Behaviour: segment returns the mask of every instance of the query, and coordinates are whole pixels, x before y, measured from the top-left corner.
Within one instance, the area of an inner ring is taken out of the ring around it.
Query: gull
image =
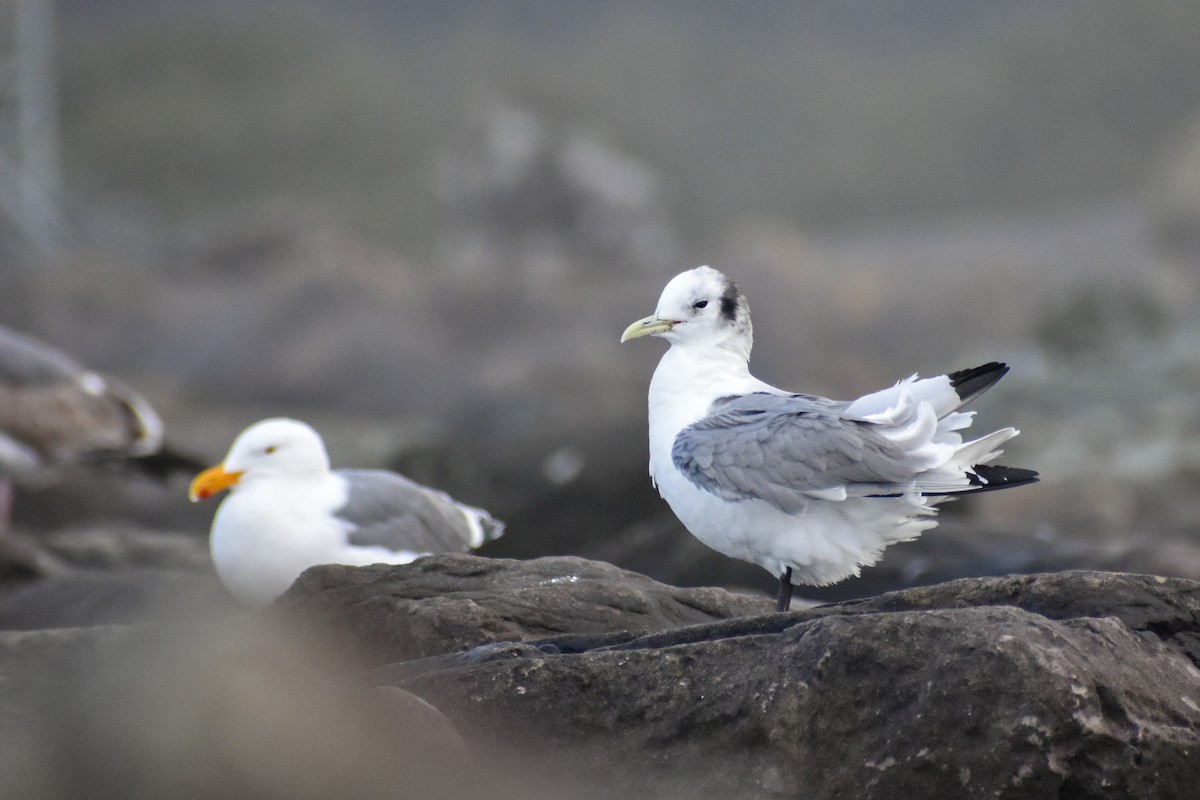
[[[62,351],[24,333],[0,326],[0,560],[20,565],[39,576],[66,575],[67,567],[33,538],[10,529],[16,484],[36,488],[56,481],[62,468],[76,464],[105,464],[126,461],[161,478],[186,457],[164,451],[162,419],[144,398],[117,380],[87,368]]]
[[[223,462],[196,475],[188,491],[193,502],[230,490],[214,515],[209,546],[218,576],[235,597],[249,605],[264,606],[276,599],[307,567],[332,563],[359,566],[378,563],[406,564],[423,555],[468,550],[500,536],[505,526],[483,510],[459,503],[442,492],[420,485],[396,473],[380,470],[332,470],[322,438],[311,426],[290,418],[273,418],[254,423],[237,436]]]
[[[736,285],[720,271],[704,265],[679,274],[664,287],[655,314],[633,323],[622,333],[621,342],[650,335],[666,339],[670,345],[653,374],[649,389],[649,471],[658,491],[691,533],[717,552],[760,565],[779,578],[778,610],[788,610],[794,584],[827,585],[859,574],[860,568],[875,563],[889,544],[911,540],[935,524],[935,504],[957,494],[1007,488],[1037,481],[1035,471],[988,465],[1018,431],[1010,426],[965,443],[962,434],[975,413],[959,410],[998,381],[1009,369],[1001,362],[921,380],[914,376],[850,402],[781,390],[755,378],[749,371],[752,331],[748,302]]]
[[[144,398],[115,379],[86,368],[61,351],[25,334],[0,326],[0,530],[7,526],[11,512],[13,480],[44,484],[60,467],[72,464],[148,457],[162,448],[163,426],[157,413]]]

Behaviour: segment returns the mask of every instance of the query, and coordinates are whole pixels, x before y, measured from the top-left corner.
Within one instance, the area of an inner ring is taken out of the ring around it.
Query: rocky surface
[[[376,565],[362,568],[328,565],[308,569],[276,604],[279,609],[319,624],[375,662],[401,661],[455,652],[486,643],[527,641],[562,634],[597,634],[613,632],[649,632],[767,612],[774,603],[764,596],[739,595],[713,588],[684,589],[663,585],[646,577],[602,563],[574,557],[548,557],[524,562],[452,553],[400,566]]]
[[[540,754],[536,773],[544,791],[619,797],[652,796],[709,797],[1188,797],[1194,789],[1195,751],[1200,743],[1200,583],[1108,572],[1063,574],[960,581],[790,614],[748,617],[635,637],[627,635],[567,636],[516,646],[487,645],[464,654],[385,668],[375,676],[420,695],[442,710],[475,745],[510,763],[527,763],[531,752]]]
[[[768,598],[669,587],[602,563],[564,557],[522,562],[450,554],[403,566],[321,567],[307,571],[272,610],[197,620],[0,633],[0,770],[23,797],[97,796],[442,797],[1033,798],[1193,798],[1196,753],[1200,751],[1200,582],[1129,574],[1084,572],[968,579],[776,615]]]

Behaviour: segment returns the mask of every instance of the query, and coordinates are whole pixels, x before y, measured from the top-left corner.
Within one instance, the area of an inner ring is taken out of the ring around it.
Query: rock
[[[67,528],[41,534],[39,538],[48,550],[72,566],[96,569],[159,568],[212,574],[213,569],[206,537],[178,531],[144,529],[129,525],[109,524]]]
[[[413,731],[419,731],[425,748],[438,754],[442,760],[461,766],[467,764],[471,757],[470,753],[463,739],[446,716],[426,701],[411,693],[394,687],[382,686],[374,689],[374,700],[378,701],[376,709],[389,720],[389,727],[399,737],[411,737]]]
[[[476,110],[467,131],[446,147],[438,161],[436,182],[440,203],[441,232],[435,248],[443,270],[462,283],[489,287],[517,283],[530,293],[547,293],[583,272],[620,276],[679,260],[679,244],[665,199],[663,175],[651,165],[618,150],[594,132],[540,118],[529,109],[493,100]]]
[[[456,652],[490,642],[519,642],[566,633],[648,632],[766,612],[774,605],[768,598],[733,594],[717,588],[683,589],[663,585],[646,577],[605,564],[574,557],[553,557],[524,561],[485,558],[464,554],[430,556],[402,566],[377,565],[359,568],[328,564],[306,570],[277,602],[278,610],[315,620],[354,647],[371,651],[369,659],[380,664]]]
[[[21,797],[100,796],[418,797],[720,797],[1191,798],[1200,738],[1200,582],[1138,575],[1084,572],[962,580],[784,614],[766,613],[772,601],[709,590],[678,590],[604,564],[569,557],[516,562],[457,555],[426,558],[402,567],[322,567],[307,571],[269,613],[163,623],[0,633],[0,773]]]
[[[1200,584],[1184,580],[1107,573],[1067,573],[987,579],[970,579],[790,614],[754,616],[653,633],[640,638],[612,633],[565,636],[513,647],[498,645],[381,670],[375,676],[423,697],[445,713],[476,748],[493,753],[498,762],[527,765],[529,786],[566,796],[771,797],[1179,797],[1194,797],[1196,755],[1200,740]],[[572,608],[571,595],[587,588],[568,582],[558,605]],[[425,642],[421,648],[446,652],[464,640],[453,632],[441,648]],[[403,617],[420,610],[405,599],[395,610]],[[481,605],[504,595],[479,596]],[[533,629],[517,625],[525,639]]]
[[[38,578],[58,577],[69,573],[69,567],[35,538],[18,531],[8,530],[0,530],[0,587],[9,584],[22,582]]]
[[[206,538],[188,533],[145,529],[128,523],[108,522],[51,531],[9,531],[0,538],[0,629],[32,629],[132,623],[166,619],[175,620],[232,611],[237,608],[213,571]]]
[[[138,632],[130,626],[98,626],[91,628],[70,628],[55,630],[0,631],[0,718],[5,718],[19,702],[28,699],[30,686],[52,675],[61,674],[79,663],[111,657],[122,650],[136,645]]]
[[[485,796],[475,785],[471,759],[454,727],[428,703],[399,689],[374,688],[356,679],[358,665],[317,637],[254,617],[180,625],[114,626],[26,632],[0,632],[0,764],[5,797],[192,798],[457,798]]]
[[[36,581],[0,595],[0,629],[26,630],[137,623],[168,620],[175,621],[238,611],[238,606],[213,573],[160,569],[120,569],[116,570],[77,571],[55,578]]]

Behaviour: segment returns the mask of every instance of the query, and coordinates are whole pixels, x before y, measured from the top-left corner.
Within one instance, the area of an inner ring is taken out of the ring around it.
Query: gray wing
[[[372,470],[338,470],[337,474],[347,481],[349,492],[346,503],[334,515],[351,525],[350,543],[357,546],[378,546],[421,553],[434,553],[464,551],[502,534],[503,524],[491,517],[487,512],[458,503],[443,493],[420,485],[396,473]]]
[[[846,404],[803,395],[776,395],[756,393],[720,399],[712,406],[709,415],[678,433],[671,452],[674,465],[696,485],[727,500],[762,499],[789,513],[798,513],[813,499],[847,488],[860,495],[904,491],[915,475],[902,450],[875,430],[875,424],[840,416]]]

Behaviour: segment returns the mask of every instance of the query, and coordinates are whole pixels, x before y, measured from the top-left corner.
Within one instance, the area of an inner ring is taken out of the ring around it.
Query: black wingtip
[[[1038,482],[1040,478],[1038,473],[1034,470],[996,465],[981,465],[972,466],[973,474],[968,474],[968,478],[974,492],[998,490]]]
[[[1010,370],[1004,362],[989,362],[989,363],[973,368],[958,371],[948,374],[947,377],[960,398],[965,402],[985,391],[997,382]]]

